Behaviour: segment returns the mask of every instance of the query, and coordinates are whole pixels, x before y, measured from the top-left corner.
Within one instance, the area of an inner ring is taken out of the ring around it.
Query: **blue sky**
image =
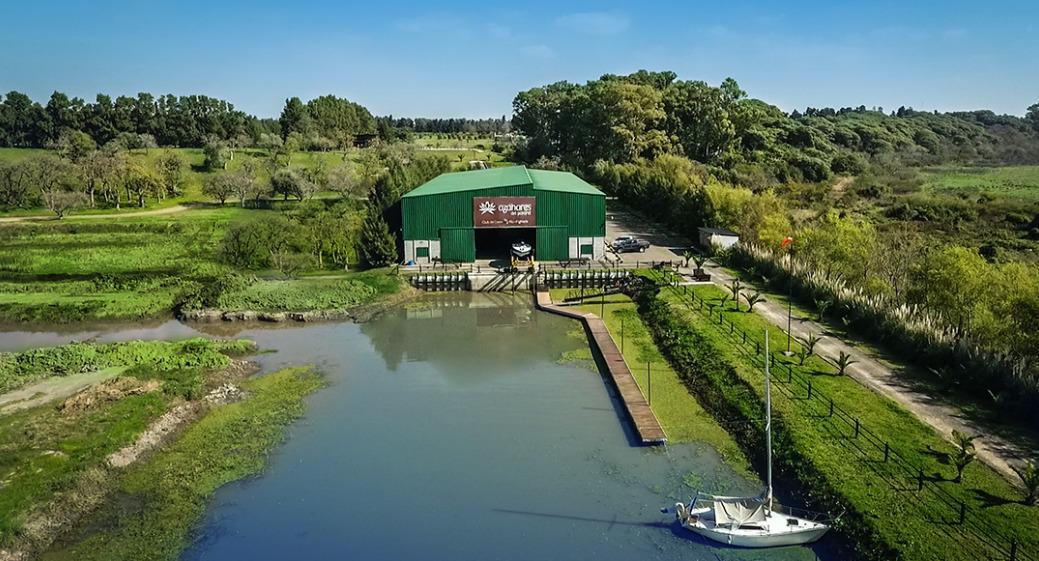
[[[383,115],[484,117],[508,114],[517,91],[560,80],[583,82],[606,73],[627,73],[641,68],[674,70],[682,78],[718,82],[731,75],[751,94],[788,110],[810,106],[873,106],[949,110],[987,108],[1003,113],[1020,114],[1039,97],[1039,2],[851,2],[817,0],[798,2],[691,1],[687,2],[467,2],[366,2],[234,0],[67,2],[38,0],[6,4],[0,41],[0,91],[19,90],[44,103],[54,89],[91,100],[99,90],[113,95],[143,92],[182,94],[201,93],[227,99],[243,110],[262,116],[276,116],[289,95],[306,99],[328,93],[350,98]]]

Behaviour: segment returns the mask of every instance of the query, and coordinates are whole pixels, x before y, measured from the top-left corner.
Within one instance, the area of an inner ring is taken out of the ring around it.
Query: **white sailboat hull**
[[[819,540],[829,529],[828,525],[781,513],[773,513],[761,528],[731,528],[727,526],[715,526],[713,518],[713,511],[709,508],[695,508],[688,511],[688,516],[678,518],[682,526],[688,530],[712,540],[727,545],[750,548],[761,548],[809,544]]]

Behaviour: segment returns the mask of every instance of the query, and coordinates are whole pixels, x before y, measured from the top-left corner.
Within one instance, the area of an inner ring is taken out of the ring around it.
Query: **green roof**
[[[414,197],[516,186],[532,186],[534,190],[557,191],[604,196],[601,191],[573,174],[566,172],[528,169],[524,166],[509,166],[489,169],[449,173],[442,174],[409,192],[403,197]]]

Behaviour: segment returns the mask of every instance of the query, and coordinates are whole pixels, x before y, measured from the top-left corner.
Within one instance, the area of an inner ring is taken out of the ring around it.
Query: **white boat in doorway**
[[[755,548],[809,544],[819,539],[831,528],[824,515],[780,506],[773,500],[771,433],[771,401],[769,367],[770,360],[768,334],[766,329],[765,338],[765,419],[767,458],[767,487],[761,495],[753,497],[728,497],[709,495],[695,495],[688,504],[678,502],[674,507],[662,510],[673,511],[682,527],[712,540],[728,545]]]

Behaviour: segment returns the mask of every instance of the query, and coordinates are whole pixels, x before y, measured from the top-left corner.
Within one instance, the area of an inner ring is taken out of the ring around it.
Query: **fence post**
[[[760,346],[759,342],[755,341],[755,352],[756,354],[760,354]]]
[[[746,332],[741,330],[742,336],[742,344],[746,345]]]
[[[831,417],[833,416],[834,408],[834,403],[832,399],[830,399],[829,402],[829,412],[828,416]]]
[[[1009,561],[1016,561],[1018,545],[1017,538],[1012,538],[1010,546],[1010,554]]]
[[[965,522],[966,512],[966,503],[961,501],[959,511],[959,523],[962,524]]]
[[[734,334],[735,330],[735,324],[730,322],[730,334]]]
[[[788,371],[788,375],[787,382],[788,384],[792,383],[792,367],[788,363],[787,367]],[[832,410],[831,413],[832,415]]]
[[[855,422],[855,431],[854,438],[856,438],[859,436],[860,428],[860,424],[858,419],[856,417]]]
[[[924,472],[922,468],[921,467],[918,471],[918,477],[917,475],[918,483],[918,491],[922,491],[924,484]]]
[[[889,445],[886,441],[884,447],[884,463],[888,462],[889,458]]]
[[[811,380],[808,380],[807,389],[807,399],[811,400],[812,396],[812,384]]]

